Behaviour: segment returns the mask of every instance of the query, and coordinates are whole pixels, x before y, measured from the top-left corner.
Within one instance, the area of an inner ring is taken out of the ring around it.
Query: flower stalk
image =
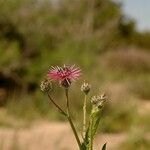
[[[85,95],[83,109],[83,138],[85,138],[86,132],[86,107],[87,99],[87,95]]]
[[[52,98],[48,92],[47,93],[47,94],[50,100],[53,104],[58,110],[62,115],[67,116],[66,112],[63,110],[62,109],[56,102],[55,104],[55,102]]]
[[[68,93],[69,89],[67,89],[69,88],[65,89],[66,100],[67,110],[67,118],[69,122],[70,125],[75,137],[77,142],[80,149],[81,150],[81,143],[78,135],[72,120],[70,112],[69,99]]]
[[[75,137],[78,144],[80,150],[82,150],[81,143],[78,135],[74,125],[70,116],[67,116],[67,118],[69,122]]]
[[[68,91],[70,89],[66,88],[68,89],[65,89],[66,102],[67,108],[67,115],[70,116],[70,108],[69,104],[70,106],[69,102]]]
[[[81,86],[81,90],[84,94],[85,96],[84,97],[83,110],[83,137],[85,140],[86,132],[86,111],[87,113],[86,109],[87,101],[87,96],[90,91],[91,87],[91,85],[87,83],[84,81],[84,82]]]

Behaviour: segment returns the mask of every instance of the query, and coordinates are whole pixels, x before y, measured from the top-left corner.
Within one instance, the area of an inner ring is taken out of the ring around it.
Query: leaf
[[[87,150],[85,143],[82,143],[81,148],[81,150]]]
[[[102,150],[106,150],[106,144],[108,143],[105,143],[102,148]]]
[[[84,140],[82,144],[82,150],[87,150],[88,149],[90,140],[88,134],[89,136],[89,127],[86,132],[86,134]]]
[[[100,120],[101,117],[100,112],[101,111],[98,111],[94,113],[92,117],[93,117],[92,120],[92,135],[94,138],[95,133],[96,134]]]
[[[101,110],[96,108],[97,109],[93,109],[91,115],[91,120],[90,124],[91,128],[90,127],[91,132],[90,130],[91,134],[91,138],[93,139],[97,131],[101,116]]]
[[[89,124],[89,126],[86,132],[86,137],[85,135],[84,141],[83,143],[86,148],[87,149],[91,149],[89,148],[93,147],[93,143],[94,137],[97,131],[101,116],[101,109],[97,108],[93,108],[91,112]]]

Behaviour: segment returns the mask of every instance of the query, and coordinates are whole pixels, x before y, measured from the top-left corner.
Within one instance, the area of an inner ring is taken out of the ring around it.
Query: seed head
[[[92,105],[95,107],[102,108],[103,107],[105,102],[106,102],[107,98],[105,94],[100,94],[102,95],[97,95],[92,97],[91,100]]]
[[[44,79],[41,83],[40,87],[42,92],[50,92],[52,89],[52,83],[50,79]]]
[[[81,85],[81,91],[85,93],[86,95],[90,92],[91,86],[89,83],[85,82]]]

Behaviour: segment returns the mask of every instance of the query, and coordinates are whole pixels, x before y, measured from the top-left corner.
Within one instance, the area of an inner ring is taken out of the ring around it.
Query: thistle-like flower
[[[61,67],[58,66],[56,67],[51,67],[51,68],[48,73],[48,75],[52,80],[59,81],[59,82],[63,87],[67,88],[71,85],[72,81],[75,81],[80,76],[81,72],[81,70],[77,67],[74,66],[76,65],[70,66],[63,65],[65,66]]]
[[[105,102],[106,102],[107,98],[105,94],[100,94],[102,95],[97,95],[92,97],[91,100],[91,104],[92,102],[93,106],[100,108],[102,108],[103,107]]]
[[[90,92],[91,86],[89,83],[85,82],[81,85],[81,91],[85,93],[86,95]]]
[[[50,79],[46,79],[42,81],[40,86],[41,90],[41,91],[46,92],[48,92],[52,90],[52,83]]]

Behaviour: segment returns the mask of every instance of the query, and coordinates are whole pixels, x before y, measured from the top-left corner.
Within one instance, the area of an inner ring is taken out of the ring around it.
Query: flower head
[[[77,67],[74,66],[76,65],[68,66],[64,65],[63,67],[58,67],[60,66],[54,67],[53,67],[49,70],[48,75],[51,79],[55,80],[60,82],[61,85],[67,88],[69,87],[73,80],[74,81],[80,76],[81,70]]]
[[[94,107],[102,108],[103,107],[105,102],[106,102],[107,98],[105,94],[100,94],[102,95],[97,95],[92,97],[91,99],[91,103],[92,103]]]

